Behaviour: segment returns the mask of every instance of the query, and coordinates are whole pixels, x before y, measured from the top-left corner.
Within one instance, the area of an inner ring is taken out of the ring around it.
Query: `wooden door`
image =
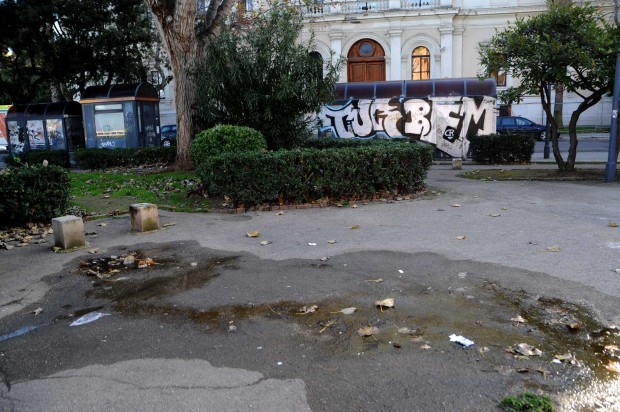
[[[354,44],[349,51],[347,58],[348,66],[348,82],[362,82],[385,81],[385,53],[380,44],[370,39],[362,39]]]

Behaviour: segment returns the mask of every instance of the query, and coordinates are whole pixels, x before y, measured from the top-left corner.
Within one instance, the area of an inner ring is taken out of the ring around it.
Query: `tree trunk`
[[[563,113],[564,93],[564,89],[563,85],[557,84],[555,86],[554,115],[559,129],[560,128],[564,127],[563,122]]]
[[[175,85],[175,96],[177,135],[177,156],[175,167],[180,170],[188,170],[192,167],[189,155],[189,151],[194,133],[194,113],[197,97],[193,81],[189,76],[188,71],[200,52],[199,41],[196,35],[195,28],[197,13],[197,0],[178,0],[174,2],[162,2],[158,0],[146,0],[155,18],[157,27],[166,48],[173,74]]]

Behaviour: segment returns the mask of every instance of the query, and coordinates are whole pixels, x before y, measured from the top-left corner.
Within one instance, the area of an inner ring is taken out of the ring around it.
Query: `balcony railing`
[[[299,9],[303,15],[307,17],[337,14],[348,14],[363,13],[382,12],[390,10],[402,10],[431,9],[439,6],[440,0],[389,0],[367,1],[360,1],[300,0],[298,4]]]

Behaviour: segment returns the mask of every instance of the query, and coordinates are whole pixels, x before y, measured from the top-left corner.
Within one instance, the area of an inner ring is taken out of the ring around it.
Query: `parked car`
[[[160,130],[161,140],[161,145],[165,147],[176,146],[177,144],[177,129],[176,125],[163,125]]]
[[[5,137],[0,137],[0,153],[7,153],[8,151],[8,143]]]
[[[496,129],[498,133],[519,133],[528,134],[539,140],[545,140],[545,134],[546,126],[538,124],[526,118],[517,116],[498,116],[497,118]]]

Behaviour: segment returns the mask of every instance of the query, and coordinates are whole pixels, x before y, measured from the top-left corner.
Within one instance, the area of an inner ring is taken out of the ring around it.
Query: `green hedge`
[[[470,155],[475,162],[483,164],[499,164],[530,163],[535,147],[535,139],[530,136],[522,134],[492,134],[490,135],[469,137],[470,143]]]
[[[113,167],[118,167],[135,166],[151,164],[172,164],[176,159],[177,147],[139,147],[137,148],[113,149],[80,149],[76,151],[76,163],[79,168],[88,169],[103,169]]]
[[[27,167],[7,168],[0,175],[0,226],[6,227],[11,226],[16,226],[29,222],[38,222],[49,223],[53,217],[62,216],[68,205],[70,186],[70,180],[68,172],[64,169],[55,165],[44,166],[36,165]]]
[[[326,196],[332,198],[369,197],[384,192],[414,193],[424,188],[424,180],[432,162],[432,150],[430,146],[414,144],[395,144],[391,142],[343,148],[282,150],[274,152],[258,152],[228,153],[210,157],[197,168],[197,172],[211,195],[229,196],[236,205],[242,204],[247,207],[265,203],[273,204],[311,202]]]
[[[337,138],[328,137],[324,138],[311,138],[303,140],[298,147],[306,148],[325,149],[334,148],[357,147],[374,144],[380,144],[388,142],[384,139],[377,139],[371,138],[365,139]],[[391,143],[402,143],[409,141],[405,139],[394,139],[389,141]]]
[[[18,155],[19,162],[15,162],[15,158],[11,160],[11,165],[16,165],[28,163],[30,165],[38,165],[42,164],[44,160],[47,160],[49,165],[57,165],[63,167],[69,167],[69,160],[67,150],[30,150]]]
[[[203,131],[197,134],[192,144],[190,151],[190,159],[194,165],[199,165],[208,157],[227,152],[235,152],[263,150],[267,150],[267,145],[266,140],[262,133],[250,127],[230,125],[221,125]]]

